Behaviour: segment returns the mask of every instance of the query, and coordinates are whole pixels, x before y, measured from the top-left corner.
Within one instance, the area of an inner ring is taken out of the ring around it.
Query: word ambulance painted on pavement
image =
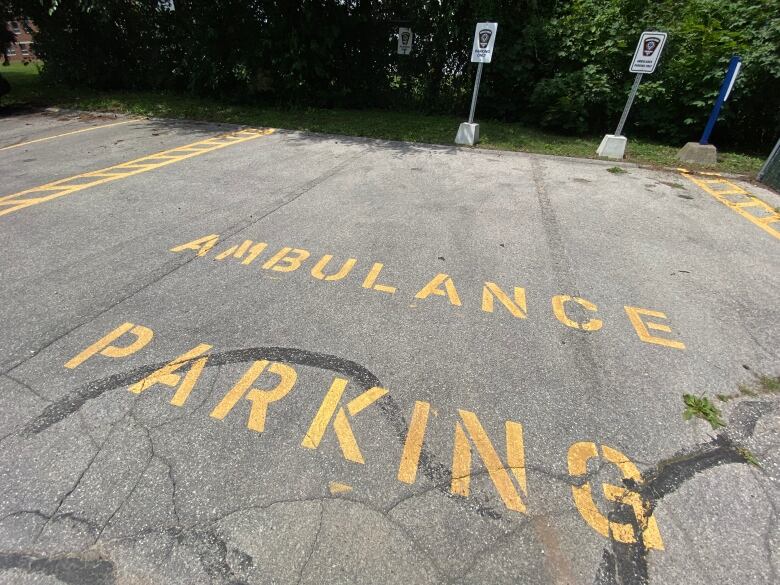
[[[573,501],[583,519],[600,535],[627,544],[642,543],[645,548],[662,550],[664,546],[656,520],[638,490],[643,484],[641,473],[631,460],[617,449],[587,441],[571,444],[567,456]],[[489,437],[476,413],[459,409],[453,439],[450,494],[466,498],[470,492],[473,452],[482,460],[489,479],[506,508],[517,513],[528,513],[529,488],[526,473],[523,424],[505,420],[505,463]],[[302,448],[318,450],[327,432],[334,434],[344,460],[363,465],[365,460],[358,444],[360,430],[358,414],[389,395],[388,389],[374,385],[356,395],[348,379],[336,376],[332,381],[300,442]],[[293,392],[299,372],[289,363],[258,358],[246,370],[209,412],[212,419],[223,421],[243,399],[250,403],[246,427],[259,434],[266,432],[266,421],[275,404]],[[193,392],[210,356],[211,344],[198,342],[192,348],[130,385],[128,391],[137,395],[164,387],[175,389],[169,403],[176,407],[183,407]],[[154,339],[154,331],[146,326],[125,321],[78,353],[63,365],[72,370],[90,359],[121,359],[140,351]],[[396,476],[398,481],[409,485],[416,482],[432,407],[428,401],[415,401],[404,435]],[[597,506],[587,476],[588,461],[601,457],[616,467],[625,480],[624,486],[602,483],[604,498],[629,507],[637,522],[621,523],[610,520]],[[332,494],[347,490],[350,486],[337,483],[331,485]],[[269,373],[275,383],[269,384],[267,375],[258,383],[264,371]]]
[[[257,261],[260,269],[277,273],[292,273],[302,268],[312,255],[308,250],[285,246],[266,256],[262,262],[258,261],[260,257],[268,248],[268,243],[246,240],[239,244],[230,245],[214,251],[214,260],[222,262],[231,259],[247,267]],[[624,309],[629,323],[640,340],[646,343],[684,351],[686,345],[675,337],[670,326],[662,322],[668,319],[663,311],[626,305]],[[552,315],[563,325],[572,329],[590,333],[600,331],[604,325],[604,321],[598,317],[598,306],[590,300],[566,294],[558,294],[551,298]],[[523,320],[528,318],[529,312],[525,288],[518,286],[509,287],[504,283],[486,281],[483,285],[480,303],[481,311],[492,314],[500,304],[513,318]],[[419,288],[413,298],[417,301],[424,301],[432,297],[444,297],[450,307],[461,307],[463,303],[455,282],[451,276],[445,273],[438,273],[425,283],[418,283]],[[312,277],[320,281],[329,283],[343,280],[358,267],[358,259],[348,258],[337,265],[332,254],[324,254],[310,266],[309,272]],[[399,289],[394,285],[379,280],[385,265],[379,262],[372,262],[367,272],[363,267],[361,273],[363,290],[395,295]],[[207,256],[219,243],[221,237],[215,233],[172,247],[171,252],[181,253],[194,251],[198,258]],[[588,318],[577,318],[584,313]]]

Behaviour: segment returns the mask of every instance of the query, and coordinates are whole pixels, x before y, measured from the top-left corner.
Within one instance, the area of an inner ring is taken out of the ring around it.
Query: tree
[[[20,0],[21,11],[37,23],[36,52],[44,61],[43,73],[50,81],[108,89],[174,89],[233,100],[258,101],[288,106],[396,108],[430,112],[466,113],[475,70],[468,57],[476,21],[499,21],[494,62],[484,71],[479,116],[521,121],[569,133],[602,134],[616,124],[632,79],[626,68],[640,33],[651,28],[670,33],[658,70],[643,81],[626,131],[680,143],[695,138],[704,122],[731,55],[738,52],[744,58],[742,72],[716,131],[718,145],[770,146],[780,130],[780,50],[780,14],[771,0],[406,0],[115,0]],[[412,27],[415,47],[408,57],[394,54],[397,26]]]

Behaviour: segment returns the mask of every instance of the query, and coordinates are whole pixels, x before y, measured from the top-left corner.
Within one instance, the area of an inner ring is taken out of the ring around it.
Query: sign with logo
[[[491,61],[498,23],[493,23],[483,22],[476,25],[472,54],[471,58],[471,62],[484,63],[490,63]]]
[[[398,42],[397,53],[401,55],[409,55],[411,51],[412,47],[413,39],[413,35],[411,29],[407,28],[399,27],[398,32]]]
[[[640,38],[629,70],[632,73],[641,73],[646,74],[653,73],[656,68],[658,62],[667,37],[667,33],[663,32],[644,31]]]

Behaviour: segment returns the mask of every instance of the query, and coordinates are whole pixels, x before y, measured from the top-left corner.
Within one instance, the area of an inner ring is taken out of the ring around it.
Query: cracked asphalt
[[[0,120],[0,584],[527,583],[616,585],[778,582],[780,482],[780,241],[677,172],[593,161],[178,121],[137,119],[71,112],[17,111]],[[726,427],[714,429],[702,418],[683,419],[683,393],[706,397],[721,410]],[[777,210],[780,196],[753,183],[731,181]]]

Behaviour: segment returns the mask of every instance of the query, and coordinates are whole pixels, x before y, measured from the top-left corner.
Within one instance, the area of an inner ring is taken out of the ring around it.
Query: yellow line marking
[[[719,201],[769,234],[780,240],[780,229],[770,226],[771,223],[780,222],[780,214],[770,205],[746,191],[737,185],[724,179],[698,179],[685,169],[678,169],[682,175]],[[726,195],[743,195],[751,198],[737,202],[727,199]],[[745,208],[757,208],[767,215],[754,215]],[[710,185],[724,185],[727,189],[713,189]]]
[[[746,191],[740,190],[731,189],[721,190],[716,189],[717,193],[721,195],[743,195],[747,193]]]
[[[212,151],[274,133],[276,129],[246,129],[200,141],[183,147],[174,148],[99,170],[73,176],[12,194],[0,197],[0,206],[13,205],[0,211],[0,216],[8,214],[28,206],[41,203],[91,187],[121,179],[165,166]],[[196,151],[187,150],[195,145],[208,145]],[[83,183],[67,184],[82,179],[93,179]],[[156,159],[154,162],[144,162]],[[31,197],[23,197],[27,195],[34,195]]]
[[[333,495],[340,493],[350,492],[353,488],[350,485],[337,482],[330,482],[329,486],[330,492]]]
[[[58,185],[59,186],[44,186],[39,188],[38,190],[43,191],[50,190],[54,190],[58,191],[63,189],[63,187]],[[4,197],[0,202],[5,201]]]
[[[18,202],[12,201],[6,202],[0,201],[0,205],[16,205],[17,203]],[[31,198],[31,199],[24,200],[31,203],[28,204],[33,204],[33,202],[37,202],[40,200],[36,198]]]
[[[3,147],[0,147],[0,151],[12,149],[35,143],[51,140],[57,138],[81,133],[99,129],[121,125],[139,121],[139,120],[134,119],[129,120],[85,128],[55,135],[32,140],[16,144]]]
[[[744,201],[735,203],[735,206],[739,208],[761,206],[762,202],[759,200],[751,200],[747,201]]]

